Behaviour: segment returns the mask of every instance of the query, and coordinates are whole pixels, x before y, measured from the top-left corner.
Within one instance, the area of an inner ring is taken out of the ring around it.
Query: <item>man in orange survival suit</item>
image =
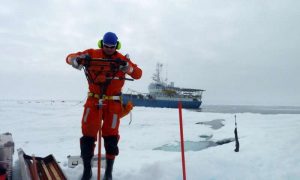
[[[84,58],[88,57],[91,58],[116,59],[118,58],[127,62],[126,65],[121,66],[115,76],[107,86],[106,91],[102,93],[104,94],[102,110],[102,117],[103,121],[102,132],[102,136],[104,140],[104,145],[106,153],[106,167],[104,176],[104,180],[112,180],[112,172],[115,156],[117,156],[119,152],[118,147],[119,133],[118,128],[119,130],[120,117],[126,115],[132,106],[128,103],[122,115],[122,108],[120,96],[122,87],[123,87],[125,80],[125,73],[135,79],[140,79],[142,75],[142,70],[130,60],[128,56],[124,56],[116,50],[120,49],[121,45],[115,33],[108,32],[104,35],[103,39],[98,42],[99,49],[88,49],[82,52],[73,53],[68,55],[66,59],[66,62],[75,68],[81,70],[82,66],[80,63],[79,58]],[[83,160],[84,167],[82,179],[90,179],[92,175],[91,162],[94,152],[95,142],[97,138],[97,134],[100,127],[100,115],[98,106],[99,102],[99,95],[102,91],[100,85],[89,82],[89,89],[88,98],[84,106],[84,111],[81,124],[82,124],[82,133],[83,135],[80,139],[81,156]]]

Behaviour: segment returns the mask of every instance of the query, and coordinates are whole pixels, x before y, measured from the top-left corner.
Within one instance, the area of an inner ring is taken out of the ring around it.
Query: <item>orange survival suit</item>
[[[100,127],[100,116],[103,121],[102,132],[102,136],[104,139],[104,145],[106,152],[106,157],[110,159],[114,159],[117,154],[118,156],[119,150],[117,145],[119,138],[119,130],[120,118],[128,113],[132,107],[132,104],[127,104],[125,110],[122,105],[121,99],[115,98],[121,96],[121,91],[125,81],[125,73],[120,70],[115,75],[111,81],[107,86],[105,92],[101,92],[102,87],[89,81],[89,91],[87,100],[84,106],[84,110],[81,123],[82,127],[82,131],[83,137],[91,137],[96,142],[98,131]],[[109,56],[105,55],[102,49],[87,49],[86,51],[69,54],[66,59],[67,63],[71,65],[70,60],[75,57],[82,55],[89,55],[92,59],[96,58],[109,59],[116,59],[118,58],[129,63],[132,68],[132,72],[126,73],[134,79],[140,79],[142,75],[142,70],[135,64],[131,60],[127,58],[117,51],[113,55]],[[103,105],[99,113],[98,103],[99,105],[99,96],[96,96],[102,93],[107,97],[115,97],[112,99],[103,99]],[[90,75],[94,76],[93,74]]]

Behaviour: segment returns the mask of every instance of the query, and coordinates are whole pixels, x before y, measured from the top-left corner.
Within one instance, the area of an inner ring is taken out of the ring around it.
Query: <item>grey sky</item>
[[[110,31],[117,33],[122,44],[121,53],[129,53],[133,61],[143,69],[144,73],[142,80],[127,83],[124,93],[128,88],[146,92],[157,62],[163,63],[167,69],[165,73],[170,81],[174,81],[176,86],[205,89],[203,104],[241,104],[264,105],[300,105],[300,85],[299,81],[300,73],[300,49],[300,1],[294,0],[213,0],[209,1],[199,0],[167,0],[163,1],[115,0],[110,1],[88,0],[84,1],[74,0],[28,1],[5,0],[0,7],[0,46],[2,51],[0,55],[1,68],[0,73],[0,99],[84,99],[87,91],[87,85],[83,72],[76,71],[65,63],[65,58],[67,54],[91,48],[97,48],[97,42],[105,32]]]

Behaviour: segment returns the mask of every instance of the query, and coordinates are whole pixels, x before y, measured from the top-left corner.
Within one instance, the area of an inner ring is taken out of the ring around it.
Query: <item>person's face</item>
[[[114,54],[116,50],[116,45],[111,45],[103,44],[103,50],[106,55],[110,56]]]

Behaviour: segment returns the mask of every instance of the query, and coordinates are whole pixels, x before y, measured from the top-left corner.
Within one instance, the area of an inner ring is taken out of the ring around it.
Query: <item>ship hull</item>
[[[170,108],[178,108],[178,100],[176,99],[153,99],[146,98],[142,96],[133,96],[129,94],[123,94],[122,96],[122,100],[125,105],[128,101],[131,101],[134,105],[135,106],[151,107]],[[196,100],[181,100],[182,104],[182,107],[186,109],[196,109],[200,108],[202,101]]]

